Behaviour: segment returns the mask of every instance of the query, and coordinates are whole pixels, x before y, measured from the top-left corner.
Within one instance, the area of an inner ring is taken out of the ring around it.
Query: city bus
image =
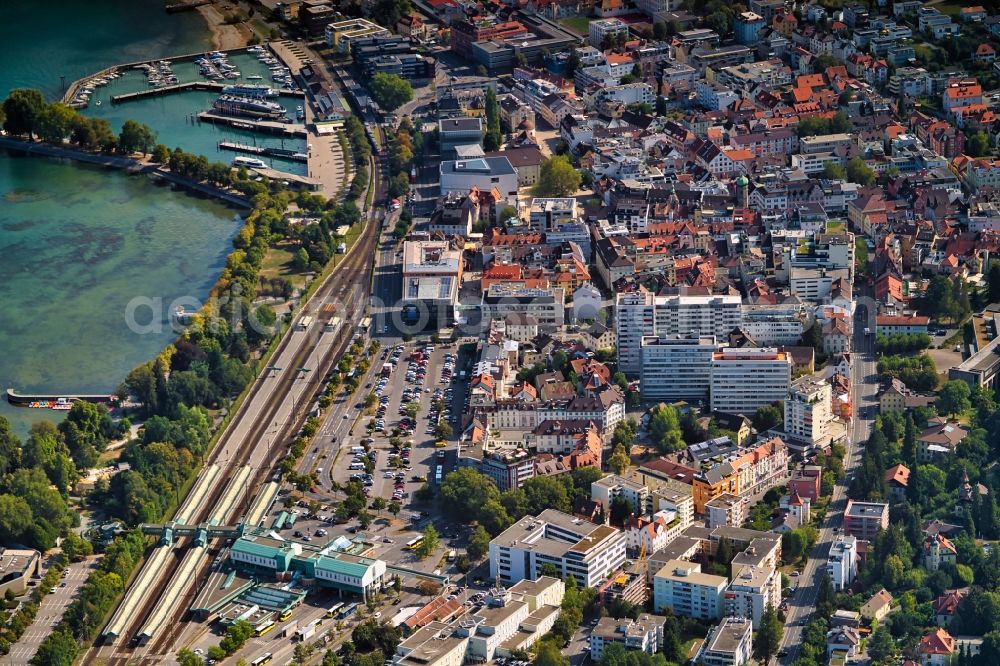
[[[329,608],[326,613],[326,617],[331,618],[337,617],[341,610],[345,605],[343,602],[338,602]]]
[[[262,666],[272,661],[273,655],[268,652],[255,659],[251,662],[251,666]]]
[[[347,618],[354,614],[357,610],[359,604],[353,603],[344,607],[340,612],[337,618],[342,620]]]
[[[423,536],[418,536],[406,542],[405,549],[408,550],[413,550],[420,546],[423,541]]]
[[[275,628],[276,625],[274,621],[269,620],[265,622],[256,626],[255,629],[255,636],[259,637],[264,635]]]
[[[292,614],[292,610],[291,609],[284,611],[280,616],[278,620],[282,622],[286,621],[291,618]]]

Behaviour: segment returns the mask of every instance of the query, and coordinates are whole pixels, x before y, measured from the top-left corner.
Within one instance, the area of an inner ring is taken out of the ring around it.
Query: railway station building
[[[370,594],[381,588],[386,576],[386,563],[381,560],[326,549],[316,550],[299,543],[285,541],[258,534],[250,534],[235,540],[230,552],[230,560],[237,568],[257,574],[269,574],[278,580],[296,579],[304,586],[315,585],[357,595],[366,600]]]

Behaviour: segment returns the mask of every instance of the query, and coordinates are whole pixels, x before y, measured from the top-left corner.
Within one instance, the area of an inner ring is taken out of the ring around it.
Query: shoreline
[[[213,2],[195,8],[206,24],[210,33],[212,48],[216,50],[226,50],[244,47],[248,44],[248,37],[244,35],[241,26],[224,24],[224,15]]]

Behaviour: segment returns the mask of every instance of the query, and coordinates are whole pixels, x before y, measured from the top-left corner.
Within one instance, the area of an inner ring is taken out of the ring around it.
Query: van
[[[351,449],[351,453],[356,455],[359,454],[363,454],[366,452],[365,451],[364,447],[360,446],[353,446]]]
[[[350,470],[360,470],[364,469],[364,464],[355,462],[356,463],[351,463],[348,468]]]

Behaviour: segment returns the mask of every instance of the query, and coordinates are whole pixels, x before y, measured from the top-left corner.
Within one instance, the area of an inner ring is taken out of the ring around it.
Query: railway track
[[[321,385],[323,376],[351,343],[353,329],[352,316],[363,312],[366,306],[373,260],[381,231],[379,222],[371,214],[359,242],[314,296],[306,310],[316,309],[317,324],[303,334],[311,337],[302,343],[278,376],[259,377],[206,462],[206,466],[219,465],[223,468],[217,475],[201,475],[177,513],[188,524],[200,524],[208,519],[237,470],[250,463],[261,443],[267,441],[266,448],[252,474],[251,487],[255,486],[268,475],[275,460],[274,447],[283,444],[296,434],[305,418],[306,408]],[[171,586],[184,558],[176,551],[156,558],[160,570],[151,576],[146,572],[147,562],[132,582],[143,580],[147,593],[127,620],[124,629],[113,638],[114,645],[98,647],[95,661],[111,665],[162,662],[161,645],[172,650],[172,642],[184,627],[179,621],[186,611],[192,595],[190,581],[204,580],[204,570],[212,558],[203,556],[195,568],[185,567],[186,580],[181,581],[180,592],[172,600],[168,595],[179,588]],[[308,377],[300,381],[300,371],[321,342],[324,328],[335,316],[336,309],[321,307],[328,302],[344,304],[343,325],[334,333],[337,337]],[[171,607],[163,623],[167,630],[154,633],[144,647],[135,645],[133,639],[160,603],[169,603]],[[271,391],[262,410],[252,414],[249,409],[264,387]],[[286,403],[290,394],[293,400],[292,413],[279,427],[275,416]],[[238,423],[251,417],[254,423],[244,438],[234,435]],[[231,512],[223,518],[230,523],[239,518],[246,507],[234,502]],[[295,334],[286,334],[272,358],[281,358]],[[384,196],[382,184],[376,167],[376,196]],[[218,548],[207,545],[205,554],[217,552]],[[204,479],[211,487],[201,488]],[[230,442],[230,437],[237,437],[240,441]]]

